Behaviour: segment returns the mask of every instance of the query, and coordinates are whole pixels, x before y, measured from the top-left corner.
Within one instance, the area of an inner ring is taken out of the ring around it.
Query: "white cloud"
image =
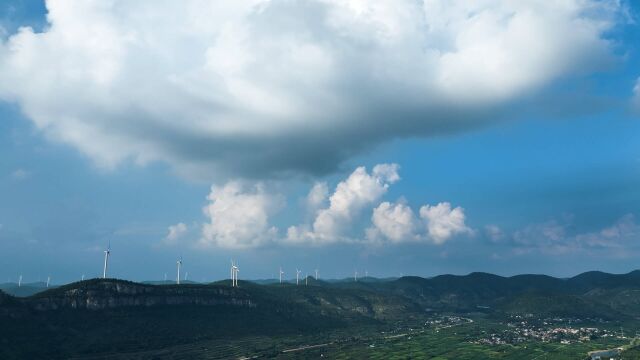
[[[575,245],[571,241],[567,239],[566,235],[569,225],[567,218],[562,223],[556,220],[552,220],[542,223],[528,225],[522,229],[518,230],[513,233],[513,240],[517,248],[522,252],[526,252],[532,249],[539,248],[552,253],[566,253],[574,250]]]
[[[168,232],[164,240],[165,243],[170,244],[174,244],[180,239],[187,234],[189,230],[187,225],[181,222],[174,225],[168,226]]]
[[[265,190],[262,182],[230,181],[221,187],[213,186],[207,199],[211,202],[202,209],[208,220],[201,226],[202,234],[198,245],[237,249],[253,248],[271,244],[286,245],[290,244],[319,246],[337,243],[350,243],[364,245],[378,245],[417,241],[441,244],[458,234],[472,234],[472,230],[466,226],[464,210],[459,207],[452,209],[450,203],[440,203],[434,206],[422,206],[419,219],[402,198],[398,203],[383,202],[376,205],[387,192],[390,185],[400,180],[398,164],[377,164],[369,173],[364,166],[358,167],[345,179],[337,184],[332,194],[328,196],[328,185],[323,182],[315,183],[309,192],[304,205],[313,217],[310,221],[296,226],[289,226],[283,238],[279,233],[278,228],[270,224],[270,220],[285,204],[284,195]],[[164,243],[174,243],[190,230],[183,222],[169,227]],[[372,209],[371,226],[365,229],[365,239],[361,239],[361,215],[367,209]]]
[[[372,221],[373,226],[366,230],[367,239],[374,242],[386,239],[394,243],[413,241],[425,241],[440,245],[459,234],[473,234],[472,230],[466,226],[464,209],[457,207],[451,210],[451,205],[446,202],[433,206],[425,205],[420,208],[420,219],[417,219],[410,207],[403,202],[395,203],[383,202],[373,210]]]
[[[465,218],[464,209],[460,207],[452,209],[450,203],[446,202],[442,202],[434,206],[427,205],[420,207],[420,217],[426,220],[427,231],[430,237],[436,244],[440,244],[446,241],[453,236],[459,234],[471,234],[472,230],[465,225]]]
[[[575,237],[575,241],[583,247],[594,248],[620,248],[624,247],[625,243],[637,241],[640,234],[640,225],[636,224],[635,217],[631,214],[626,214],[619,219],[612,225],[601,230],[601,231],[592,233],[580,234]]]
[[[483,228],[485,229],[485,233],[489,239],[493,242],[499,242],[505,239],[505,235],[503,231],[500,227],[496,225],[490,224],[491,225],[487,225]]]
[[[203,210],[208,219],[202,228],[202,236],[198,244],[205,246],[217,246],[225,248],[239,249],[262,246],[276,239],[278,229],[269,225],[269,218],[282,207],[284,202],[283,198],[279,195],[266,192],[263,184],[259,183],[252,185],[237,181],[230,181],[222,187],[212,186],[211,192],[207,198],[210,202]]]
[[[0,43],[0,98],[15,102],[48,138],[70,144],[107,169],[129,160],[140,164],[163,160],[185,175],[224,181],[235,176],[251,177],[298,172],[325,174],[336,169],[340,162],[381,142],[402,136],[426,136],[436,133],[457,131],[493,120],[495,112],[566,77],[589,72],[610,55],[610,41],[603,35],[613,27],[619,12],[618,2],[587,0],[547,1],[512,1],[488,0],[451,3],[431,0],[382,2],[357,0],[277,1],[255,0],[224,2],[193,0],[174,2],[114,0],[106,1],[47,0],[49,26],[41,34],[25,28]]]
[[[512,239],[516,254],[521,254],[535,252],[554,255],[559,255],[578,252],[600,252],[604,251],[617,256],[630,256],[632,248],[636,248],[635,243],[640,235],[640,226],[636,223],[635,218],[631,213],[623,216],[611,225],[600,230],[583,233],[571,232],[572,226],[571,219],[567,218],[562,221],[553,220],[538,224],[529,225],[524,228],[513,233]]]
[[[410,207],[403,203],[393,204],[389,202],[383,202],[378,207],[374,208],[372,218],[371,218],[373,226],[366,230],[366,237],[371,241],[378,241],[383,237],[395,243],[411,240],[418,240],[419,236],[416,233],[417,228],[416,219],[414,214]]]
[[[316,182],[307,196],[306,200],[307,210],[312,214],[316,212],[320,208],[325,205],[325,203],[328,197],[328,187],[326,182]]]
[[[398,170],[399,166],[395,164],[377,164],[369,175],[365,167],[357,167],[346,180],[340,182],[329,199],[329,206],[318,210],[317,215],[311,227],[307,225],[293,226],[288,229],[288,240],[294,242],[329,243],[344,240],[346,228],[365,207],[373,204],[387,192],[389,185],[399,180]]]

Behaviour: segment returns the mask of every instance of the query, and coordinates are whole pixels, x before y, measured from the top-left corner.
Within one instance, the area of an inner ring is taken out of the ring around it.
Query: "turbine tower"
[[[282,267],[280,267],[279,272],[279,281],[281,285],[282,283],[282,277],[284,273],[282,269]]]
[[[238,287],[238,278],[239,268],[236,262],[235,273],[235,287]]]
[[[308,284],[308,273],[305,273],[305,286],[309,285]]]
[[[358,273],[356,269],[354,272],[354,281],[357,282],[357,279]]]
[[[81,279],[81,281],[84,281],[85,278],[85,274],[82,274]]]
[[[21,285],[23,277],[21,274],[19,277],[18,283],[18,287],[21,287]]]
[[[182,255],[178,261],[177,259],[177,280],[176,282],[179,286],[180,282],[180,272],[183,260],[182,259]]]
[[[299,285],[299,276],[301,272],[301,270],[297,269],[296,270],[296,285]]]
[[[318,278],[318,269],[315,269],[315,279],[317,282]]]
[[[50,283],[50,276],[47,277],[46,287],[48,288]]]
[[[108,266],[108,261],[110,254],[110,240],[109,243],[107,250],[104,251],[105,254],[103,272],[103,279],[106,279],[107,272]]]

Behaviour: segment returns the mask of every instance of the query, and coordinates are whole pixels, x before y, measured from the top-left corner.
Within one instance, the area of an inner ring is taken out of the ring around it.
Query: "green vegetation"
[[[230,288],[227,281],[209,284],[155,285],[111,279],[93,279],[46,290],[27,297],[14,297],[0,292],[0,359],[113,358],[311,358],[323,355],[330,358],[409,359],[413,358],[458,359],[585,359],[589,351],[625,347],[621,357],[627,359],[638,355],[637,343],[628,339],[640,329],[636,314],[640,314],[640,272],[621,275],[587,273],[572,279],[562,279],[533,275],[505,278],[488,274],[476,273],[465,276],[441,276],[430,279],[412,277],[384,280],[326,282],[311,280],[308,287],[284,284],[240,282],[240,288]]]
[[[498,325],[484,321],[481,325],[473,324],[466,324],[438,331],[430,330],[423,332],[412,332],[403,337],[388,339],[381,339],[370,344],[356,344],[339,348],[326,348],[324,354],[330,358],[343,359],[357,358],[378,359],[414,359],[418,358],[433,359],[511,359],[515,360],[534,359],[584,359],[588,351],[603,348],[618,346],[622,343],[616,340],[608,341],[593,341],[586,343],[565,344],[535,341],[530,341],[516,345],[485,345],[475,344],[469,341],[482,336],[481,331]]]

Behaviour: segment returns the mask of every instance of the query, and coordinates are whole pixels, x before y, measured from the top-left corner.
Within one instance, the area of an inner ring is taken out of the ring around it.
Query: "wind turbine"
[[[317,282],[318,278],[318,269],[315,269],[315,279]]]
[[[299,276],[301,272],[301,270],[297,269],[296,270],[296,285],[299,285]]]
[[[235,265],[233,259],[230,260],[231,264],[230,271],[230,276],[232,288],[234,285],[234,269]]]
[[[282,277],[284,273],[282,269],[282,267],[280,267],[279,272],[279,281],[281,285],[282,283]]]
[[[52,277],[48,276],[47,279],[46,286],[48,289],[50,282],[50,278]]]
[[[18,283],[18,287],[21,287],[21,285],[23,277],[21,274],[19,277]]]
[[[357,282],[357,279],[358,273],[356,269],[354,272],[354,281]]]
[[[176,281],[179,286],[180,283],[180,272],[183,260],[182,259],[182,255],[178,261],[177,259],[177,281]]]
[[[85,274],[82,274],[81,279],[81,281],[84,281],[85,278]]]
[[[231,259],[230,275],[231,283],[232,287],[234,287],[235,283],[234,279],[235,275],[234,269],[235,271],[235,265],[233,259]]]
[[[109,239],[109,244],[107,250],[104,251],[105,254],[103,272],[103,279],[106,279],[107,272],[108,266],[108,261],[110,254],[110,241]]]
[[[188,279],[188,272],[185,272],[185,276],[184,280],[187,281]]]
[[[235,270],[235,287],[238,287],[238,276],[239,268],[237,263],[236,261]]]
[[[234,275],[235,287],[238,287],[238,275],[239,269],[237,261],[236,264],[234,266]]]
[[[233,261],[235,260],[231,260],[231,270],[230,268],[231,275],[232,287],[238,287],[237,278],[239,270],[239,269],[236,262]]]
[[[166,283],[167,279],[167,273],[164,273],[164,280]]]

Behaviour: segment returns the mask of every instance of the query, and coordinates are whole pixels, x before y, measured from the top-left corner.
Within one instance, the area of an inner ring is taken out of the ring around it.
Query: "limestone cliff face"
[[[150,285],[115,279],[92,279],[47,290],[29,297],[24,298],[7,296],[5,301],[0,294],[0,311],[18,315],[22,312],[63,310],[67,309],[100,310],[129,307],[180,306],[229,306],[245,308],[262,308],[263,314],[290,313],[318,316],[341,320],[382,319],[391,319],[405,316],[408,312],[419,312],[423,310],[405,298],[387,294],[382,295],[370,290],[333,288],[322,286],[286,286],[278,287],[241,283],[239,288],[233,288],[227,285],[215,284]]]
[[[71,287],[64,287],[52,292],[45,292],[35,297],[24,300],[32,307],[37,310],[76,309],[84,309],[95,310],[128,306],[188,305],[199,305],[203,306],[224,305],[248,307],[258,306],[247,293],[239,289],[215,285],[194,287],[188,285],[174,286],[155,286],[139,284],[117,280],[101,280],[81,283]]]

